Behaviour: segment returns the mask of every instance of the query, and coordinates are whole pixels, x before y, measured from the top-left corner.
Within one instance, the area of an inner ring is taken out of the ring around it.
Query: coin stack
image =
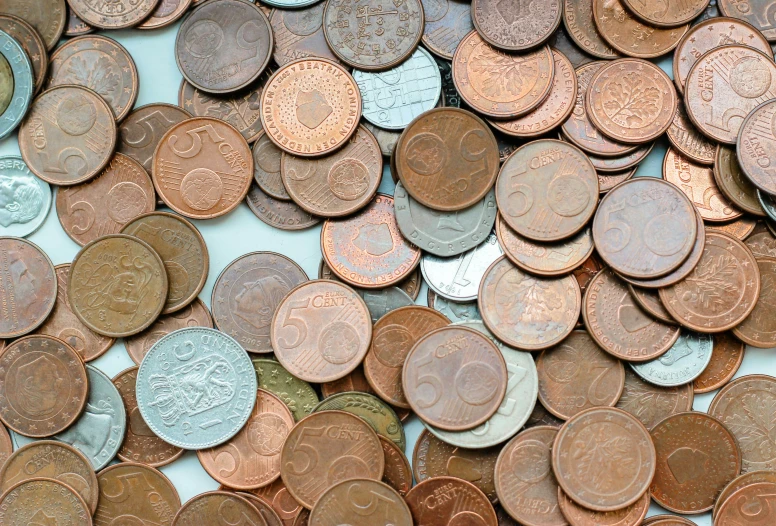
[[[776,69],[771,7],[766,1],[518,0],[126,0],[0,0],[0,140],[17,138],[21,157],[0,157],[0,422],[0,525],[339,526],[672,526],[697,524],[683,515],[717,526],[767,526],[776,519],[776,377],[765,374],[737,375],[747,347],[776,348],[776,127]],[[200,299],[211,271],[208,246],[197,225],[229,214],[244,203],[265,224],[285,232],[319,227],[322,261],[314,280],[290,257],[269,250],[243,254],[218,271],[208,303]],[[182,77],[177,106],[159,103],[135,107],[140,84],[135,59],[109,32],[118,29],[155,30],[176,24],[174,55]],[[221,488],[201,492],[184,504],[161,468],[179,460],[189,450]],[[55,266],[41,247],[26,239],[44,223],[53,200],[63,232],[82,248],[71,262]],[[135,365],[111,378],[93,363],[120,340]],[[656,145],[664,155],[662,178],[633,175]],[[693,411],[694,396],[715,391],[707,412]],[[404,427],[421,421],[423,429],[413,446]],[[653,61],[674,51],[670,76]]]

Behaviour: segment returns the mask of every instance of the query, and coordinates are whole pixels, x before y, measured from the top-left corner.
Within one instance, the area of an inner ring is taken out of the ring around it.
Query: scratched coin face
[[[769,41],[776,40],[776,28],[768,21],[767,16],[772,4],[765,0],[755,0],[744,4],[738,3],[733,0],[718,0],[718,7],[720,12],[725,16],[735,18],[746,21],[760,31]]]
[[[187,111],[169,104],[156,103],[146,105],[136,109],[123,120],[118,129],[119,138],[117,146],[117,151],[130,157],[141,164],[146,171],[150,174],[153,168],[152,163],[154,153],[164,134],[173,126],[192,117]]]
[[[255,403],[257,379],[248,355],[237,342],[228,336],[213,329],[203,328],[186,328],[174,332],[164,337],[155,344],[143,360],[137,376],[137,401],[142,417],[154,433],[170,444],[190,450],[204,449],[222,444],[238,433],[249,419]]]
[[[536,47],[548,39],[560,24],[563,9],[560,0],[550,0],[540,5],[529,0],[516,0],[506,3],[495,0],[472,0],[472,19],[477,30],[485,40],[495,47],[508,51],[523,51]]]
[[[422,41],[425,47],[434,54],[448,61],[452,59],[456,49],[464,37],[474,29],[471,14],[471,4],[463,0],[421,0],[425,16],[425,24],[423,32]]]
[[[150,15],[157,6],[158,0],[118,0],[103,3],[99,2],[95,3],[88,0],[75,0],[68,2],[71,9],[83,20],[92,26],[104,29],[119,29],[133,26],[138,24]]]
[[[0,5],[0,12],[16,16],[22,19],[32,26],[39,34],[45,43],[48,50],[53,49],[58,43],[66,25],[68,8],[65,0],[53,0],[46,2],[18,2],[11,0],[1,0]]]
[[[273,59],[277,65],[282,66],[299,59],[308,58],[322,58],[338,62],[339,60],[329,47],[324,36],[323,17],[325,1],[305,8],[296,9],[297,5],[279,6],[292,9],[274,9],[269,17],[275,40]]]
[[[179,496],[171,481],[159,471],[151,467],[138,463],[129,463],[125,462],[108,467],[99,473],[100,495],[99,504],[94,515],[94,521],[98,524],[108,523],[117,519],[131,522],[136,521],[140,524],[147,521],[162,524],[170,524],[181,505]],[[122,488],[120,492],[114,491],[115,488]]]
[[[381,482],[368,479],[357,479],[342,482],[328,489],[320,498],[311,512],[308,524],[312,526],[334,526],[342,524],[353,524],[364,523],[376,526],[410,526],[414,524],[410,510],[406,502],[393,488]],[[380,506],[374,505],[364,506],[363,502],[379,502]]]
[[[200,494],[187,501],[179,510],[172,521],[171,526],[197,526],[203,524],[226,524],[236,518],[240,521],[257,524],[266,524],[267,522],[249,498],[238,495],[233,492],[219,491],[213,491]]]
[[[56,480],[44,478],[34,478],[15,485],[3,494],[0,500],[0,521],[6,526],[24,526],[37,524],[52,517],[57,521],[57,526],[92,526],[91,512],[84,500],[67,484]]]
[[[454,477],[434,477],[420,483],[413,487],[407,495],[406,500],[409,506],[416,525],[421,526],[430,526],[440,524],[455,524],[458,520],[465,524],[469,524],[481,526],[495,526],[499,524],[494,508],[485,494],[470,482]]]
[[[625,367],[625,386],[616,407],[630,413],[641,421],[647,429],[651,429],[665,418],[671,415],[692,410],[694,396],[692,383],[687,383],[679,386],[661,387],[646,381],[636,374],[630,367]]]

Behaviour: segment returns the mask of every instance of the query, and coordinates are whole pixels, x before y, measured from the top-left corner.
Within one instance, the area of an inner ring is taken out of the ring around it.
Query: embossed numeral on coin
[[[366,491],[362,489],[360,484],[354,483],[348,489],[348,503],[352,511],[361,516],[365,516],[374,515],[377,511],[381,503],[389,505],[393,502],[391,499],[374,491]],[[368,497],[367,501],[364,497]]]
[[[125,132],[121,141],[135,148],[142,148],[152,143],[155,138],[161,136],[170,128],[176,124],[176,121],[172,121],[166,117],[163,113],[157,110],[141,118],[136,122],[127,123],[123,130],[127,130],[131,127],[137,128],[142,133],[136,141],[129,132]]]
[[[305,435],[316,437],[322,436],[324,432],[324,427],[312,428],[306,427],[301,430],[299,439],[296,444],[292,447],[292,453],[295,457],[300,456],[306,460],[306,465],[299,472],[295,465],[295,460],[291,460],[286,464],[294,475],[303,475],[309,472],[315,468],[318,462],[319,457],[318,452],[312,445],[304,443]]]
[[[609,251],[614,252],[618,252],[627,246],[630,240],[631,234],[630,226],[626,223],[612,218],[614,214],[625,209],[625,203],[624,201],[619,204],[615,205],[605,211],[604,222],[604,231]],[[615,232],[619,232],[619,235],[611,235]]]
[[[92,228],[95,220],[95,216],[94,209],[91,204],[85,201],[77,201],[73,203],[69,203],[68,208],[68,215],[74,218],[85,219],[85,223],[82,227],[79,223],[72,226],[72,233],[79,235],[86,233]]]
[[[267,526],[266,521],[261,517],[257,515],[261,520],[260,524],[253,520],[243,511],[239,510],[232,499],[227,499],[222,502],[218,510],[218,514],[219,526]]]
[[[202,147],[202,139],[199,134],[200,133],[205,132],[216,145],[225,141],[216,131],[211,124],[209,124],[187,131],[186,134],[190,136],[192,140],[192,144],[190,148],[186,150],[178,150],[175,146],[179,139],[178,135],[171,135],[168,140],[171,148],[176,155],[183,158],[190,158],[196,156],[200,151]]]
[[[444,388],[440,378],[433,374],[419,375],[420,369],[432,363],[434,355],[430,354],[417,362],[417,366],[413,371],[416,377],[415,380],[415,388],[419,390],[422,385],[430,385],[433,389],[434,393],[433,398],[429,401],[418,400],[417,402],[418,406],[425,408],[430,407],[438,402],[442,395]]]
[[[115,477],[119,484],[118,492],[112,492],[112,488],[109,488],[107,484],[102,484],[100,489],[101,491],[101,497],[111,502],[121,503],[133,499],[133,495],[137,492],[145,493],[151,499],[158,495],[157,490],[153,485],[149,483],[143,473],[139,472],[134,472]]]
[[[43,165],[42,170],[48,173],[69,174],[76,176],[81,176],[85,175],[88,169],[88,162],[86,156],[80,149],[73,147],[68,147],[61,151],[56,159],[55,164],[51,164],[48,152],[44,151],[37,151],[38,155]],[[74,158],[80,159],[82,163],[80,167],[74,166],[72,162],[67,162]],[[76,169],[72,173],[71,169]]]
[[[307,324],[303,319],[293,316],[293,312],[296,310],[306,309],[309,305],[310,298],[294,302],[287,312],[282,327],[294,327],[297,331],[297,337],[295,341],[289,344],[285,338],[279,338],[278,343],[283,347],[287,349],[292,349],[297,347],[306,339],[308,330]]]

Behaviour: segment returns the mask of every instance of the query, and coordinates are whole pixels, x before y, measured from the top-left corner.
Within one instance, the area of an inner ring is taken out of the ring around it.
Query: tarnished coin
[[[776,105],[768,101],[755,108],[744,120],[739,133],[735,151],[740,163],[739,168],[750,182],[763,191],[770,194],[776,193],[776,179],[770,167],[772,163],[770,150],[776,145],[776,132],[773,128],[772,121],[776,112]]]
[[[651,432],[652,439],[657,455],[657,467],[650,489],[653,499],[664,508],[677,513],[696,514],[710,510],[722,489],[740,473],[741,457],[735,438],[720,421],[704,413],[689,412],[670,416],[658,424]]]
[[[623,172],[602,174],[603,173],[598,173],[599,188],[599,192],[603,194],[614,188],[616,186],[625,181],[632,179],[638,167],[634,167]]]
[[[123,120],[118,129],[118,138],[117,151],[130,157],[142,165],[150,175],[153,169],[152,162],[154,153],[164,134],[173,126],[192,117],[188,112],[176,106],[160,103],[154,103],[137,108]]]
[[[44,222],[51,208],[52,196],[52,190],[46,182],[34,176],[21,158],[16,156],[2,156],[0,160],[0,235],[7,237],[25,237],[35,232]]]
[[[354,480],[347,480],[330,487],[326,492],[322,494],[312,510],[309,520],[309,526],[334,526],[342,524],[355,524],[362,523],[374,526],[413,526],[413,520],[409,507],[402,497],[392,488],[386,484],[375,480],[358,478]],[[367,497],[372,505],[365,506],[361,504]]]
[[[57,526],[92,526],[91,512],[82,498],[67,484],[53,479],[45,478],[34,478],[18,484],[7,490],[0,499],[0,522],[5,526],[27,526],[40,524],[44,520],[50,524],[49,518],[55,518]]]
[[[743,4],[732,0],[718,0],[718,7],[721,13],[726,16],[743,20],[751,24],[765,36],[770,41],[776,41],[776,29],[768,19],[768,13],[771,5],[765,0],[754,0]]]
[[[283,150],[301,157],[316,157],[326,155],[342,147],[356,131],[361,114],[361,97],[356,83],[347,71],[341,66],[325,59],[302,59],[283,66],[269,79],[261,95],[261,123],[269,138]]]
[[[571,526],[631,526],[644,525],[643,521],[649,509],[651,500],[649,492],[645,493],[640,499],[630,506],[615,511],[605,512],[590,510],[579,505],[571,499],[559,487],[558,494],[558,504],[562,514]]]
[[[648,3],[637,0],[623,0],[624,4],[637,18],[643,20],[647,24],[652,26],[669,28],[679,26],[691,22],[705,10],[709,4],[710,0],[689,0],[678,4],[664,3]]]
[[[282,6],[293,9],[274,9],[269,17],[275,40],[273,55],[276,65],[283,66],[295,60],[306,58],[322,58],[338,62],[336,55],[330,49],[325,39],[323,25],[323,15],[325,3],[320,3],[304,8],[296,9],[296,5]]]
[[[455,477],[433,477],[418,484],[409,491],[405,499],[411,510],[415,526],[435,526],[441,524],[448,524],[460,521],[464,524],[473,524],[485,526],[498,526],[498,520],[493,507],[486,496],[475,486],[471,483]]]
[[[511,264],[507,258],[502,257],[491,265],[485,274],[480,285],[478,304],[483,320],[490,330],[503,342],[518,349],[527,350],[540,350],[556,345],[571,333],[579,316],[581,304],[581,295],[579,286],[575,278],[569,275],[555,278],[538,277],[528,274]]]
[[[137,69],[131,55],[122,45],[110,38],[98,35],[88,35],[69,40],[51,55],[51,63],[47,88],[63,85],[77,85],[91,89],[103,98],[111,107],[117,121],[123,120],[132,109],[139,92],[139,82]],[[150,0],[141,0],[141,4]],[[73,0],[77,2],[86,0]]]
[[[412,300],[409,304],[413,304],[419,294],[422,281],[420,269],[416,268],[410,275],[396,285],[396,286]],[[384,290],[388,290],[392,287],[388,287],[388,289],[367,289],[353,288],[366,302],[374,321],[375,315],[378,311],[379,300],[377,300],[377,296],[382,296]],[[318,279],[328,279],[337,281],[341,281],[339,277],[333,272],[323,258],[319,266]],[[383,315],[380,313],[377,317],[377,319]],[[386,310],[383,314],[388,313]],[[389,307],[386,304],[385,308]]]
[[[68,8],[65,0],[50,0],[38,2],[20,2],[13,0],[1,0],[0,5],[0,12],[18,17],[24,20],[36,30],[45,43],[48,50],[52,50],[58,43],[66,25]]]
[[[512,119],[526,114],[538,107],[550,93],[553,84],[554,68],[553,56],[549,45],[523,54],[506,53],[495,48],[485,41],[478,31],[472,31],[460,42],[453,59],[453,79],[458,92],[466,103],[479,113],[493,118]]]
[[[146,522],[170,525],[181,505],[178,493],[170,480],[161,472],[151,467],[137,463],[125,462],[108,467],[99,473],[98,478],[100,485],[100,501],[93,518],[97,524],[107,524],[118,519],[130,524],[135,521],[139,524]],[[115,488],[122,488],[119,492],[114,491]]]
[[[125,407],[128,422],[126,432],[117,455],[119,459],[126,463],[138,463],[153,467],[159,467],[170,463],[180,457],[184,453],[183,449],[169,444],[160,438],[153,432],[145,421],[138,407],[136,392],[136,386],[138,367],[132,367],[121,372],[112,380],[118,390]]]
[[[363,368],[360,366],[346,376],[335,381],[322,383],[320,387],[324,399],[339,393],[348,392],[362,392],[371,394],[375,394],[374,390],[370,386],[363,372]]]
[[[596,57],[606,59],[614,59],[621,55],[611,47],[609,43],[604,40],[598,30],[594,21],[593,6],[593,0],[564,0],[563,19],[564,25],[570,38],[587,53]],[[575,64],[577,68],[581,64]]]
[[[27,22],[19,17],[4,13],[4,9],[0,8],[0,30],[6,33],[14,39],[24,50],[31,64],[34,81],[34,91],[37,92],[42,88],[43,84],[46,79],[49,66],[47,47],[38,33],[36,29]],[[10,46],[2,51],[4,57],[10,50]]]
[[[318,394],[308,383],[293,376],[274,359],[253,357],[252,362],[257,377],[259,388],[267,390],[282,400],[291,409],[295,422],[312,413],[319,401]]]
[[[248,498],[239,495],[233,492],[217,491],[212,491],[197,495],[185,503],[179,510],[172,521],[171,526],[199,526],[205,523],[215,523],[235,518],[243,523],[252,524],[267,524],[259,511]]]
[[[593,155],[588,155],[589,160],[598,173],[599,179],[600,193],[610,190],[614,185],[610,183],[606,189],[604,190],[600,180],[610,178],[614,179],[624,171],[638,167],[639,163],[645,159],[653,149],[655,143],[651,142],[640,147],[628,154],[618,157],[600,157]],[[562,135],[560,139],[565,139]]]
[[[96,29],[84,22],[68,5],[67,10],[67,16],[66,25],[64,29],[63,36],[68,37],[73,37],[82,36],[94,32]]]
[[[193,450],[203,449],[224,443],[238,433],[248,420],[254,407],[257,379],[248,355],[235,340],[217,330],[206,328],[187,328],[178,330],[160,339],[144,358],[137,375],[137,401],[142,417],[154,433],[170,444]],[[178,403],[186,394],[192,381],[208,395],[191,399],[185,404]]]
[[[250,500],[255,503],[257,498],[264,504],[268,505],[274,510],[283,526],[293,526],[294,522],[303,512],[308,512],[290,494],[281,479],[276,479],[274,482],[264,487],[251,490],[246,493],[241,493],[241,495],[246,497],[251,496]],[[266,521],[271,524],[271,520],[265,510],[260,508],[260,512],[264,515]],[[226,486],[221,486],[220,490],[227,490]]]
[[[649,289],[637,287],[629,283],[627,285],[629,293],[637,305],[646,313],[652,317],[664,323],[675,326],[676,322],[665,308],[660,300],[658,292],[653,289]]]
[[[151,14],[157,6],[159,0],[117,0],[109,2],[92,2],[88,0],[68,0],[69,7],[83,20],[90,25],[102,29],[118,29],[130,27],[137,25]]]
[[[664,354],[658,358],[650,361],[638,363],[629,363],[630,367],[645,380],[656,385],[666,387],[678,386],[692,382],[705,370],[711,360],[713,345],[713,339],[711,335],[683,330],[675,344]]]
[[[270,226],[282,230],[295,231],[309,228],[319,223],[321,219],[307,212],[291,201],[282,201],[272,198],[260,189],[257,184],[252,184],[246,197],[246,201],[250,209],[258,219]]]
[[[429,288],[427,295],[427,301],[429,306],[440,312],[453,322],[474,321],[481,321],[481,318],[476,301],[468,302],[455,302],[438,295],[433,289]]]
[[[714,505],[712,513],[712,517],[716,517],[718,513],[720,506],[728,500],[734,493],[743,488],[750,485],[765,482],[776,483],[776,472],[767,470],[751,472],[740,474],[724,488],[719,495]]]
[[[529,0],[515,0],[506,4],[497,0],[473,0],[471,10],[473,23],[481,37],[495,47],[508,51],[523,51],[534,48],[549,39],[552,34],[558,27],[561,21],[563,8],[559,0],[548,0],[539,8]]]
[[[737,208],[756,216],[765,217],[765,213],[758,197],[758,191],[749,179],[742,171],[734,149],[728,146],[718,145],[716,150],[713,173],[715,181],[719,189]]]
[[[231,93],[249,85],[264,71],[271,57],[274,44],[272,28],[265,14],[253,3],[241,0],[218,0],[196,7],[179,28],[175,46],[176,61],[183,76],[195,87],[210,93]]]
[[[673,387],[660,387],[645,381],[630,368],[625,367],[625,385],[616,407],[625,411],[636,417],[647,429],[651,429],[665,418],[674,414],[691,411],[694,398],[693,387],[691,383]]]
[[[580,288],[582,295],[584,295],[590,283],[597,274],[606,267],[600,260],[595,251],[594,251],[579,268],[575,269],[572,273]]]
[[[720,505],[718,513],[715,518],[715,524],[739,524],[747,522],[761,522],[765,524],[773,522],[776,518],[776,513],[767,505],[759,508],[755,514],[747,508],[753,505],[757,506],[762,502],[767,501],[776,489],[776,482],[762,482],[750,484],[737,490],[729,496],[727,500]]]
[[[753,310],[744,320],[732,329],[734,335],[740,340],[751,346],[761,348],[770,348],[776,345],[776,327],[772,315],[772,306],[776,300],[776,291],[774,287],[776,280],[776,258],[760,258],[756,259],[761,284],[760,293]]]
[[[524,429],[534,428],[540,426],[549,426],[559,430],[566,421],[559,419],[547,411],[541,403],[536,403],[534,408],[525,425]]]
[[[395,147],[401,135],[401,131],[386,130],[375,125],[370,122],[366,121],[362,123],[375,137],[380,147],[382,155],[390,158],[390,164],[388,168],[392,177],[394,182],[398,181],[398,176],[395,169],[395,157],[394,153]],[[387,168],[384,165],[384,170]]]
[[[708,228],[722,232],[742,240],[746,240],[753,232],[757,223],[756,218],[752,217],[743,216],[740,218],[731,222],[720,224],[715,224],[706,228]]]
[[[448,61],[452,60],[455,51],[463,38],[474,29],[471,13],[471,4],[463,0],[421,0],[425,17],[425,25],[422,38],[423,45],[434,54]]]
[[[684,156],[697,163],[708,165],[715,164],[715,151],[716,145],[701,134],[697,130],[690,120],[684,108],[684,103],[679,101],[673,120],[670,126],[665,132],[672,146]]]
[[[581,412],[594,407],[613,407],[618,401],[623,390],[625,374],[622,362],[604,352],[586,332],[579,330],[571,333],[562,343],[544,351],[538,356],[536,364],[539,381],[538,399],[546,409],[559,418],[567,420]]]
[[[1,470],[11,454],[13,453],[13,444],[10,436],[8,432],[4,426],[0,423],[0,470]]]
[[[756,258],[769,257],[776,257],[776,239],[769,229],[760,223],[759,222],[751,235],[746,238],[745,243],[752,252]]]
[[[693,383],[694,393],[699,394],[714,391],[727,384],[737,372],[742,363],[744,357],[745,345],[730,333],[726,332],[713,335],[713,347],[711,361],[700,376],[695,379]]]
[[[262,131],[252,148],[254,163],[254,179],[261,189],[264,192],[275,199],[289,201],[291,198],[288,194],[283,183],[281,172],[281,163],[282,151],[270,140],[266,134]]]
[[[187,11],[192,4],[192,0],[159,0],[157,6],[143,22],[135,27],[140,30],[161,28],[172,24],[182,17]]]
[[[408,460],[403,451],[392,441],[379,435],[380,442],[383,448],[385,460],[385,466],[382,481],[395,489],[403,498],[411,488],[413,484],[413,473]]]
[[[392,441],[403,451],[406,447],[406,438],[404,429],[398,416],[392,408],[373,394],[361,392],[349,392],[345,391],[328,396],[315,407],[314,413],[326,411],[343,411],[354,415],[365,421],[379,435]]]

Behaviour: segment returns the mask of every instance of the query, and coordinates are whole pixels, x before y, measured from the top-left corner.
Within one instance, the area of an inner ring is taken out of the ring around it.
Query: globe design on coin
[[[529,484],[535,484],[542,481],[551,473],[550,454],[550,450],[548,446],[539,440],[532,439],[528,439],[519,443],[518,447],[511,451],[509,464],[513,466],[512,474],[522,481]]]
[[[56,115],[58,126],[65,132],[73,136],[80,136],[90,131],[96,122],[97,116],[97,111],[93,104],[85,97],[79,94],[64,97],[58,105]]]
[[[180,190],[183,200],[191,207],[197,210],[204,211],[213,208],[220,200],[223,194],[223,185],[219,176],[214,172],[206,168],[198,168],[191,171],[185,176],[181,182]]]
[[[141,214],[145,211],[146,193],[136,184],[129,182],[122,182],[111,188],[108,196],[108,204],[107,209],[108,213],[113,220],[120,224],[124,224]]]
[[[460,397],[469,404],[480,405],[489,401],[498,393],[499,387],[498,382],[500,377],[493,368],[484,363],[479,363],[475,362],[464,365],[455,376],[455,383],[456,389]]]
[[[329,362],[336,365],[344,364],[352,360],[359,351],[360,341],[358,334],[352,326],[346,323],[340,322],[335,322],[324,329],[319,338],[319,345],[323,357]]]
[[[751,99],[762,96],[770,86],[772,78],[771,70],[761,63],[757,58],[751,57],[741,57],[732,67],[729,75],[731,88],[740,96]]]
[[[406,160],[411,169],[417,173],[424,176],[432,175],[439,172],[445,165],[448,159],[447,148],[443,140],[438,136],[432,133],[425,132],[415,135],[408,143],[406,149]]]
[[[186,33],[184,39],[185,44],[188,51],[197,58],[204,59],[213,55],[218,49],[223,41],[224,37],[223,31],[218,24],[210,20],[201,20],[193,25]]]
[[[341,199],[348,201],[353,201],[364,195],[368,188],[370,183],[369,172],[366,166],[360,161],[355,159],[348,158],[335,163],[330,170],[328,176],[328,182],[331,189],[334,194]]]
[[[548,188],[549,197],[548,202],[551,208],[558,214],[562,216],[571,217],[581,213],[587,206],[590,200],[588,193],[588,189],[584,182],[576,177],[566,176],[561,176],[552,180]]]
[[[279,454],[290,429],[282,417],[273,413],[261,413],[248,424],[248,430],[247,434],[249,443],[254,450],[259,454],[265,456],[273,456]]]
[[[316,32],[322,25],[322,15],[324,4],[319,4],[310,9],[292,10],[281,10],[283,21],[287,28],[297,35],[304,36],[309,36]]]

